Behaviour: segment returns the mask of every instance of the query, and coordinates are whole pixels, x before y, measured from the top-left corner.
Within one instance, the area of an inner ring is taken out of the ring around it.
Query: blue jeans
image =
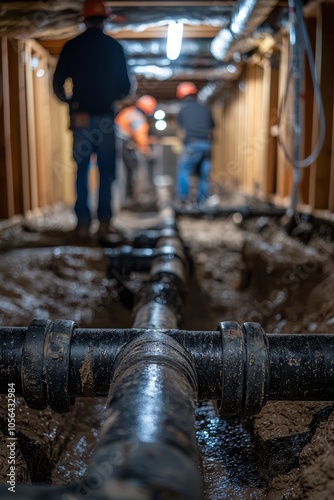
[[[73,156],[77,166],[76,191],[77,197],[74,209],[78,220],[78,226],[82,225],[89,226],[92,218],[91,210],[89,206],[88,195],[88,176],[91,154],[96,152],[100,179],[99,182],[99,194],[97,212],[97,216],[100,221],[109,221],[112,215],[111,198],[111,190],[112,184],[115,179],[115,147],[114,118],[113,114],[108,114],[104,115],[90,115],[88,126],[73,128]]]
[[[196,201],[200,202],[205,200],[209,197],[210,187],[211,157],[211,144],[207,141],[198,141],[186,145],[180,159],[178,167],[177,192],[179,199],[183,201],[187,199],[189,195],[189,184],[191,175],[198,175],[199,179],[198,184]]]

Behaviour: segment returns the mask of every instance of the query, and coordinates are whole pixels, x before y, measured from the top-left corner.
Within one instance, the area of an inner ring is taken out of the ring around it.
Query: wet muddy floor
[[[306,225],[290,237],[278,221],[266,217],[244,220],[240,217],[195,219],[181,216],[179,226],[193,263],[189,284],[184,329],[215,330],[219,321],[258,321],[268,333],[334,333],[334,262],[334,249],[329,231],[314,230]],[[196,429],[202,457],[202,468],[206,500],[235,499],[334,499],[334,405],[330,402],[278,402],[270,401],[256,417],[221,419],[213,402],[200,403],[196,411]],[[115,284],[106,277],[107,262],[103,250],[93,236],[89,246],[77,243],[71,231],[73,224],[71,213],[60,207],[2,230],[0,238],[0,321],[2,326],[26,326],[34,319],[73,319],[80,327],[113,328],[131,326],[131,313],[119,302]],[[104,399],[77,399],[70,414],[58,415],[49,410],[37,411],[29,409],[19,397],[16,408],[18,481],[30,483],[67,484],[83,476],[104,418]],[[154,214],[125,212],[118,215],[117,223],[123,231],[154,225]],[[7,400],[1,395],[0,418],[0,439],[1,481],[6,481],[7,467],[6,431]]]

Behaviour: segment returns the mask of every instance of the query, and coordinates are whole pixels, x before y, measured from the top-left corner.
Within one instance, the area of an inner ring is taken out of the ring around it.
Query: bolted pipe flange
[[[22,390],[26,403],[31,408],[40,410],[46,408],[47,404],[47,397],[45,383],[44,360],[44,350],[45,340],[53,323],[49,320],[42,320],[34,319],[29,326],[26,333],[22,353],[21,372]]]
[[[269,393],[269,369],[270,371],[268,342],[264,332],[258,323],[245,323],[242,327],[236,322],[223,322],[218,325],[218,329],[221,333],[222,337],[222,395],[220,409],[220,413],[225,416],[240,415],[253,415],[258,413],[267,401]]]
[[[73,331],[76,327],[75,322],[68,320],[56,320],[50,329],[45,357],[45,364],[47,387],[47,393],[48,403],[51,409],[59,413],[64,413],[70,411],[71,407],[71,400],[69,384],[70,372],[70,348]]]

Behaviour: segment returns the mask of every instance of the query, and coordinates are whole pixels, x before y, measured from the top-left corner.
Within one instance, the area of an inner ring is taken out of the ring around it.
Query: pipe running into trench
[[[132,329],[105,330],[79,329],[73,321],[34,320],[28,328],[0,327],[0,392],[7,393],[9,383],[15,383],[16,395],[22,394],[30,407],[40,409],[50,406],[54,411],[63,412],[70,411],[74,398],[80,396],[108,396],[105,421],[96,450],[84,478],[76,485],[59,488],[17,486],[15,493],[18,500],[29,498],[35,500],[44,498],[70,500],[89,497],[95,500],[139,500],[157,499],[201,500],[202,494],[194,418],[195,400],[220,400],[220,410],[223,415],[253,415],[259,412],[269,399],[286,400],[334,400],[334,335],[267,335],[257,323],[221,322],[215,332],[177,330],[183,315],[186,272],[184,259],[180,257],[180,246],[174,236],[167,241],[158,239],[158,247],[175,244],[175,250],[169,256],[162,252],[153,259],[150,282],[144,283],[137,298]],[[6,486],[0,486],[0,498],[12,498]],[[166,203],[161,212],[170,220],[171,210]]]
[[[122,338],[120,348],[115,350],[110,335],[112,331],[107,331],[106,344],[97,336],[97,344],[102,363],[98,363],[109,386],[105,420],[93,458],[84,477],[79,484],[59,489],[29,488],[29,498],[36,499],[48,497],[57,499],[90,498],[108,500],[139,500],[144,499],[199,500],[203,497],[199,465],[199,455],[195,432],[195,403],[198,391],[197,373],[193,360],[185,348],[161,329],[178,328],[181,319],[185,292],[186,266],[182,243],[178,236],[165,236],[157,240],[158,252],[152,262],[150,281],[143,284],[135,305],[133,326],[140,333],[127,342]],[[73,400],[70,387],[78,375],[82,384],[84,376],[89,395],[94,396],[94,355],[94,331],[89,332],[85,359],[81,359],[82,349],[81,339],[78,352],[72,342],[76,326],[74,322],[60,320],[55,322],[34,320],[22,337],[22,329],[4,329],[2,355],[9,358],[0,360],[1,376],[15,384],[16,394],[22,394],[32,408],[45,408],[48,404],[53,410],[63,412],[70,411]],[[162,229],[174,228],[175,218],[167,189],[160,191],[160,216]],[[16,488],[16,498],[27,498],[27,486]],[[0,487],[1,498],[10,498],[5,487]],[[172,244],[172,252],[160,251]]]
[[[108,395],[118,358],[125,347],[148,335],[167,337],[183,349],[194,365],[197,383],[196,396],[199,401],[216,400],[222,401],[221,413],[225,415],[257,414],[268,400],[334,401],[334,334],[266,334],[258,323],[246,323],[241,326],[235,322],[221,322],[217,331],[192,331],[173,329],[81,329],[74,327],[69,342],[63,343],[63,334],[58,333],[56,339],[51,330],[65,331],[66,322],[70,329],[74,322],[57,320],[52,327],[46,320],[34,320],[29,327],[0,327],[0,342],[3,347],[0,354],[0,392],[6,395],[9,383],[15,383],[16,395],[23,395],[28,405],[36,409],[42,409],[49,405],[55,412],[69,411],[74,397],[99,397]],[[42,330],[49,327],[43,346],[31,345],[32,331],[40,331],[37,337],[43,337]],[[54,348],[57,344],[67,362],[61,364]],[[53,337],[53,348],[49,348],[51,341],[48,336]],[[58,391],[63,395],[62,399],[57,397]],[[54,328],[61,322],[63,327]]]

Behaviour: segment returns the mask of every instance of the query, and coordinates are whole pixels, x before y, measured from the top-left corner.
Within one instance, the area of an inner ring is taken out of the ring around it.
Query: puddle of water
[[[205,500],[258,499],[265,498],[265,482],[261,475],[257,461],[250,419],[242,419],[234,418],[222,419],[210,401],[199,406],[196,411],[196,419],[197,437],[202,457],[202,466],[205,495]]]

